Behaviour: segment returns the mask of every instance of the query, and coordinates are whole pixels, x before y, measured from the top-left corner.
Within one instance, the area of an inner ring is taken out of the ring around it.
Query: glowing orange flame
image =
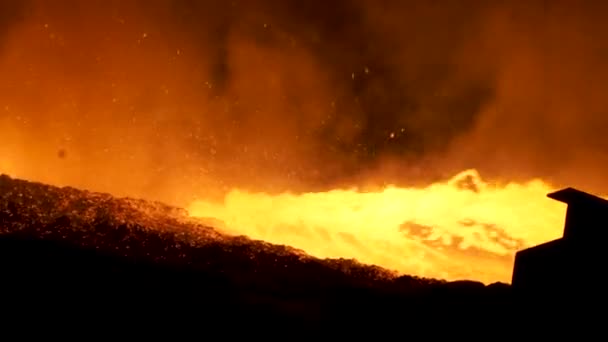
[[[318,193],[272,195],[234,190],[227,194],[222,204],[199,200],[189,207],[191,215],[199,217],[212,217],[222,221],[220,228],[229,233],[247,235],[253,238],[294,246],[318,257],[340,257],[355,258],[362,262],[375,264],[404,273],[449,279],[477,279],[485,282],[510,281],[514,253],[519,249],[561,236],[565,208],[562,204],[546,198],[546,194],[554,189],[539,179],[523,184],[510,183],[504,186],[494,186],[483,181],[475,170],[466,170],[446,182],[434,184],[425,188],[408,188],[388,187],[378,192],[362,192],[355,190],[340,190]],[[461,185],[466,179],[470,183],[468,188]]]

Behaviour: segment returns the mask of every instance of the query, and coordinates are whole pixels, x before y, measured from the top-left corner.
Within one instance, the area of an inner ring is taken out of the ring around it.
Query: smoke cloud
[[[573,185],[605,191],[608,185],[601,177],[608,164],[606,93],[608,42],[604,38],[608,28],[602,17],[607,5],[600,2],[534,1],[519,3],[508,1],[278,1],[159,1],[2,1],[0,11],[0,169],[25,178],[183,204],[198,196],[215,196],[233,187],[267,191],[309,191],[381,183],[407,184],[436,181],[468,168],[477,168],[486,179],[501,181],[540,177],[559,185]]]

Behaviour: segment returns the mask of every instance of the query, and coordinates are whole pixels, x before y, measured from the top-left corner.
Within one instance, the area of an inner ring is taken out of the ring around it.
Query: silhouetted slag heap
[[[567,204],[566,216],[563,237],[543,244],[520,251],[516,254],[512,282],[514,289],[521,294],[532,294],[536,296],[551,295],[558,295],[573,298],[583,294],[585,290],[589,292],[593,286],[604,282],[594,277],[603,275],[607,259],[603,250],[608,232],[608,200],[571,188],[567,188],[547,195],[548,197]]]
[[[66,187],[62,188],[13,178],[0,174],[0,237],[9,236],[60,242],[81,248],[94,250],[101,254],[195,270],[229,273],[242,277],[250,273],[259,278],[265,276],[276,277],[288,271],[302,282],[308,272],[291,273],[290,269],[317,269],[316,273],[329,272],[335,274],[334,279],[342,277],[366,285],[378,285],[384,281],[390,281],[397,276],[393,272],[374,266],[364,265],[352,260],[320,260],[292,247],[276,245],[242,236],[228,236],[190,217],[186,210],[160,203],[128,198],[116,198],[108,194],[98,193]],[[318,278],[308,277],[311,281]]]
[[[0,175],[0,185],[1,213],[8,215],[18,215],[36,222],[48,224],[59,218],[63,217],[78,221],[84,225],[104,221],[108,223],[117,225],[136,222],[151,228],[157,228],[161,226],[166,229],[170,229],[188,216],[187,211],[161,203],[128,198],[115,198],[108,194],[93,192],[66,187],[61,188],[48,185],[10,178],[9,176]],[[13,224],[18,222],[8,219]]]
[[[291,247],[275,245],[243,236],[227,236],[189,217],[185,211],[158,203],[119,198],[70,188],[61,188],[0,176],[0,290],[11,295],[2,302],[4,311],[9,298],[14,308],[26,307],[31,311],[68,307],[83,317],[101,312],[105,316],[127,315],[129,322],[135,317],[174,317],[180,314],[189,317],[195,312],[216,317],[218,322],[249,322],[253,319],[276,325],[300,324],[299,332],[313,323],[320,327],[368,326],[374,322],[379,326],[395,325],[435,316],[439,312],[452,320],[463,307],[477,307],[484,318],[487,305],[495,305],[502,313],[510,294],[510,286],[488,286],[475,282],[447,282],[407,276],[399,276],[388,270],[345,259],[317,259]]]

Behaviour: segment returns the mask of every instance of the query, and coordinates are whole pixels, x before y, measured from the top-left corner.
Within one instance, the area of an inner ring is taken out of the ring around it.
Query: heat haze
[[[508,280],[514,250],[559,236],[565,208],[545,198],[549,191],[569,185],[599,194],[608,193],[604,178],[608,157],[605,79],[608,23],[602,18],[608,5],[601,2],[537,1],[406,1],[187,1],[5,0],[0,3],[0,171],[19,178],[162,201],[190,208],[193,214],[224,221],[224,229],[279,243],[288,243],[317,255],[353,257],[408,273],[439,277]],[[464,190],[451,184],[465,173],[478,191]]]

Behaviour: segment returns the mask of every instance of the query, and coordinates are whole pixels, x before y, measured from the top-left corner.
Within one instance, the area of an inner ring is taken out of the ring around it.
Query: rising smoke
[[[234,187],[268,191],[307,191],[374,183],[430,182],[449,177],[465,168],[477,168],[486,179],[519,181],[538,176],[558,184],[576,185],[606,191],[608,185],[600,179],[608,163],[606,92],[608,41],[604,39],[608,26],[602,16],[608,5],[600,2],[532,1],[310,1],[269,0],[265,1],[154,1],[1,1],[0,7],[0,169],[25,178],[183,204],[200,194],[215,195]]]

